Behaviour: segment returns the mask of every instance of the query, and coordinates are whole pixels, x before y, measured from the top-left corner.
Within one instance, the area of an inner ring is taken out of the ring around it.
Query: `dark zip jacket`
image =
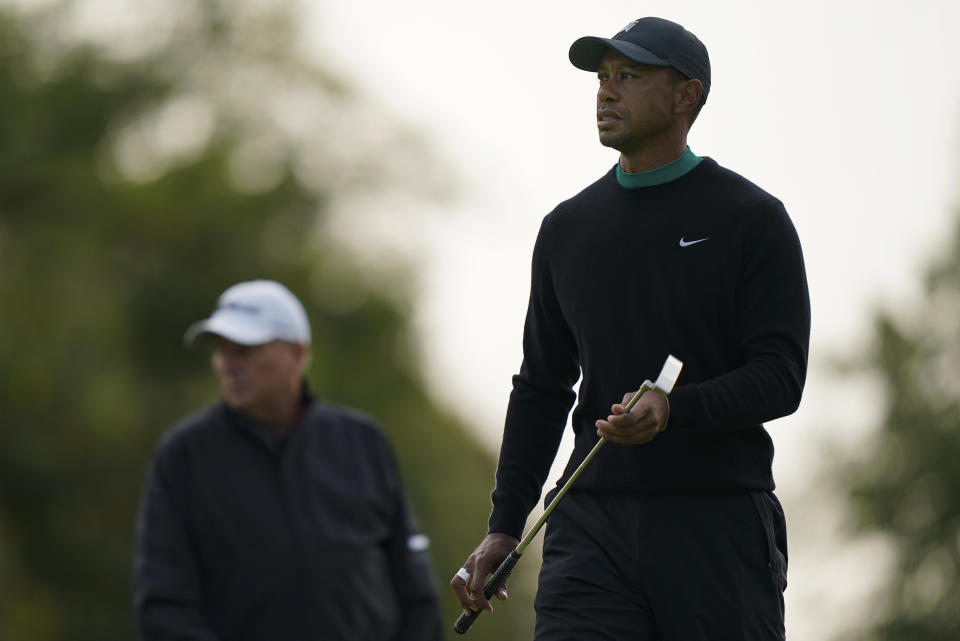
[[[443,638],[425,536],[419,533],[407,503],[392,451],[385,437],[368,417],[306,398],[304,416],[283,439],[218,404],[182,422],[160,442],[145,490],[139,516],[135,571],[135,605],[141,640],[285,641],[429,641]]]

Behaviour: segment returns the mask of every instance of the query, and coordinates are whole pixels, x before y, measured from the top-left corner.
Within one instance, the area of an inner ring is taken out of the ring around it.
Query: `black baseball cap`
[[[677,23],[657,17],[645,17],[633,21],[611,38],[588,36],[577,39],[569,49],[569,59],[574,66],[587,71],[597,71],[604,55],[612,49],[629,59],[642,64],[673,67],[689,79],[699,80],[704,88],[701,103],[705,103],[710,87],[710,63],[706,47],[696,36]]]

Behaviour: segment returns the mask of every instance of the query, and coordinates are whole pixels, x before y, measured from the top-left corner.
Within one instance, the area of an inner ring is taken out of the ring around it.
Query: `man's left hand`
[[[606,420],[597,420],[595,424],[599,436],[610,441],[623,444],[644,444],[654,439],[658,433],[664,430],[669,416],[669,404],[664,394],[652,390],[644,393],[629,412],[625,412],[625,406],[633,396],[633,392],[626,394],[621,403],[614,404],[611,408],[611,413]]]

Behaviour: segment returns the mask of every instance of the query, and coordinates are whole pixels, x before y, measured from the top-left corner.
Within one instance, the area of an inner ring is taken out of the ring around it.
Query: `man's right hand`
[[[518,539],[504,533],[492,533],[487,535],[462,566],[470,573],[469,583],[456,574],[449,583],[467,616],[482,608],[493,613],[492,606],[484,595],[483,589],[487,576],[494,572],[519,543]],[[502,600],[508,599],[505,583],[495,595]]]

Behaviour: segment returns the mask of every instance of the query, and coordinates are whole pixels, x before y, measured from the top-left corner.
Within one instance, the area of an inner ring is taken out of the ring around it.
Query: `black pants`
[[[783,592],[786,586],[786,533],[782,507],[771,491],[712,496],[647,496],[598,494],[570,491],[550,517],[546,529],[543,560],[535,606],[537,614],[536,641],[780,641],[785,639]]]

